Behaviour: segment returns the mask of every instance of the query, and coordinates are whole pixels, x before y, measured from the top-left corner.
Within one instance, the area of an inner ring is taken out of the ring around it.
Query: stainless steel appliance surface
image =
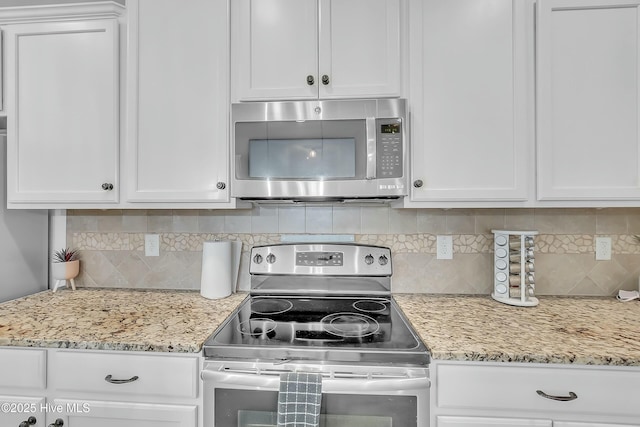
[[[321,425],[327,427],[362,425],[375,426],[403,425],[408,427],[429,426],[429,352],[417,336],[391,296],[392,259],[390,249],[383,247],[352,244],[283,244],[254,247],[251,252],[251,294],[204,344],[205,363],[202,375],[204,382],[204,419],[206,427],[255,426],[275,426],[280,374],[291,371],[321,373],[323,378]]]
[[[239,103],[232,105],[232,196],[243,200],[284,202],[366,200],[393,200],[407,195],[407,162],[408,132],[406,99],[368,99],[364,100],[331,100]]]

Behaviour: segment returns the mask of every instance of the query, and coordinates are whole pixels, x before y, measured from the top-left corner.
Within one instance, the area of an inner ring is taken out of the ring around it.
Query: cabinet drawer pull
[[[134,376],[129,379],[114,379],[113,380],[112,375],[108,375],[105,377],[105,381],[106,381],[113,384],[121,384],[130,383],[135,381],[139,379],[139,377],[138,376]]]
[[[573,392],[569,392],[569,396],[557,396],[549,395],[544,392],[540,390],[536,391],[538,395],[548,399],[559,401],[571,401],[576,399],[579,397]]]

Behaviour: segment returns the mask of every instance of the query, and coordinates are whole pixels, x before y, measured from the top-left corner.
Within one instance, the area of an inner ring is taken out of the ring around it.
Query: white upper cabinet
[[[538,0],[537,59],[537,169],[538,199],[544,201],[564,200],[569,201],[619,201],[640,201],[640,89],[640,0]]]
[[[412,114],[412,142],[411,200],[414,207],[441,206],[455,207],[466,204],[515,205],[528,201],[532,187],[534,158],[532,113],[533,109],[533,4],[528,0],[416,0],[411,3],[410,103]]]
[[[93,19],[58,22],[39,22],[4,25],[7,116],[7,186],[8,204],[36,204],[69,205],[86,202],[114,203],[118,202],[119,75],[118,23],[116,19]]]
[[[231,5],[232,33],[232,100],[247,100],[394,97],[401,96],[401,0],[233,0]]]
[[[129,25],[127,105],[128,109],[127,137],[124,161],[127,180],[126,200],[133,203],[147,202],[190,203],[229,202],[228,175],[228,126],[229,33],[227,1],[221,0],[129,0],[127,4]]]

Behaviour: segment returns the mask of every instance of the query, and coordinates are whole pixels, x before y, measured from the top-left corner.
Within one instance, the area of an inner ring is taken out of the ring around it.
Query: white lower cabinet
[[[160,426],[165,427],[197,427],[197,405],[150,404],[109,401],[97,401],[81,399],[55,399],[52,404],[65,409],[64,412],[52,418],[52,422],[58,419],[62,420],[66,427],[150,427]]]
[[[0,426],[5,427],[19,427],[22,422],[36,421],[29,425],[32,427],[41,427],[46,425],[45,420],[45,397],[10,396],[0,395]]]
[[[45,394],[46,380],[46,351],[34,349],[0,348],[0,427],[17,427],[24,421],[28,421],[30,417],[33,417],[31,421],[36,421],[30,426],[37,427],[45,426],[46,404]]]
[[[199,399],[199,376],[200,358],[195,355],[131,352],[63,350],[63,349],[50,352],[50,384],[52,412],[48,414],[50,423],[60,418],[66,427],[118,427],[123,426],[148,427],[160,425],[164,427],[198,427]]]
[[[636,427],[640,424],[627,425],[604,423],[579,422],[554,422],[553,425],[555,427]]]
[[[435,361],[431,366],[432,387],[432,423],[434,427],[492,426],[614,427],[640,427],[640,406],[636,403],[640,393],[640,367],[580,366],[560,364],[457,362]]]
[[[579,422],[571,422],[555,421],[543,419],[529,419],[507,418],[485,417],[466,417],[444,416],[438,416],[436,419],[436,427],[633,427],[637,425],[601,423]]]
[[[506,418],[484,417],[466,417],[444,416],[438,416],[436,427],[492,427],[496,426],[503,427],[551,427],[553,423],[549,420],[522,419]]]

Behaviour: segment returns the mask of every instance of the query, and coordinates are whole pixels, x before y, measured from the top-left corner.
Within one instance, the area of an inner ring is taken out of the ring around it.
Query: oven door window
[[[320,427],[390,427],[394,426],[417,427],[417,396],[393,396],[342,394],[323,394],[321,406]],[[215,427],[277,427],[277,404],[278,392],[272,391],[263,391],[228,389],[221,389],[215,388]]]

